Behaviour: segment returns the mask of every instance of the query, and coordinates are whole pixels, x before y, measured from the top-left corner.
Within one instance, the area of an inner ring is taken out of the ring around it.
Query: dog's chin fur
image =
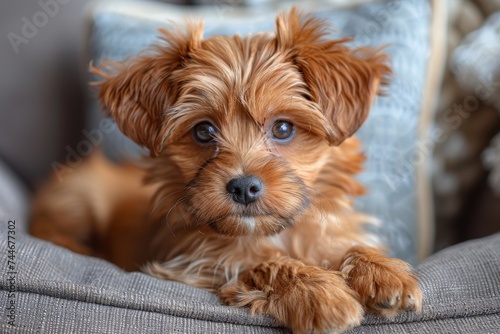
[[[364,189],[354,178],[364,160],[359,143],[352,135],[366,119],[371,104],[390,74],[386,56],[378,50],[347,48],[345,40],[329,40],[324,37],[328,24],[293,10],[278,17],[275,34],[263,33],[252,36],[218,36],[202,39],[202,24],[188,24],[185,29],[161,30],[164,42],[151,52],[124,65],[116,64],[91,69],[105,79],[97,84],[104,109],[113,117],[124,134],[150,151],[149,168],[146,172],[130,167],[111,166],[97,155],[62,183],[49,185],[37,199],[31,232],[82,253],[100,255],[130,270],[139,264],[145,272],[157,277],[179,281],[216,292],[227,304],[249,307],[252,312],[268,314],[297,332],[342,331],[360,323],[364,310],[390,316],[401,310],[420,310],[421,294],[409,267],[399,260],[385,258],[377,237],[364,229],[365,224],[376,224],[376,220],[352,210],[350,198],[363,194]],[[230,181],[241,176],[258,177],[263,186],[256,201],[241,204],[226,189]],[[202,145],[195,139],[193,128],[201,122],[210,122],[216,129],[213,140]],[[288,121],[295,128],[290,140],[276,140],[271,130],[276,121]],[[74,202],[68,201],[67,188],[80,188]],[[97,250],[88,243],[95,234],[103,247]],[[87,219],[93,222],[91,227],[75,229]],[[123,177],[108,177],[117,171],[123,170]],[[144,177],[148,186],[139,185]]]

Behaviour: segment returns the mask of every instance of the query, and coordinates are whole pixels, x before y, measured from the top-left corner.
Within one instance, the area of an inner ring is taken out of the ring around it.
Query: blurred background
[[[441,69],[444,77],[434,115],[434,129],[440,130],[440,140],[436,140],[431,165],[436,227],[435,250],[469,239],[488,235],[500,230],[500,137],[495,138],[500,130],[500,0],[442,0],[447,12],[446,33],[446,65]],[[90,0],[1,0],[0,5],[0,55],[1,62],[0,89],[0,157],[23,181],[28,189],[33,190],[45,180],[53,170],[53,161],[65,161],[69,148],[75,148],[84,136],[85,111],[89,96],[87,66],[89,57],[86,47],[87,28],[86,13]],[[260,0],[248,1],[228,0],[182,1],[169,2],[192,6],[202,3],[206,6],[259,6],[271,1]],[[361,3],[375,0],[360,0],[356,1],[338,0],[339,3]]]

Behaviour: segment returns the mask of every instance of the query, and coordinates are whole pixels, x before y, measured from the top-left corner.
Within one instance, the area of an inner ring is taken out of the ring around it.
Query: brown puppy
[[[391,317],[400,311],[421,309],[422,294],[409,265],[400,260],[386,257],[376,236],[362,228],[377,221],[352,209],[350,198],[362,194],[364,188],[352,177],[360,171],[363,160],[358,141],[351,136],[366,119],[371,103],[390,73],[386,56],[376,50],[347,48],[344,40],[325,40],[326,23],[293,10],[277,18],[275,34],[263,33],[249,37],[229,36],[202,37],[202,24],[191,24],[175,31],[162,30],[164,44],[157,46],[152,53],[113,68],[112,73],[94,68],[105,80],[99,83],[99,95],[105,110],[113,117],[124,134],[149,149],[152,157],[147,173],[130,166],[111,166],[97,156],[61,183],[51,183],[37,199],[32,228],[34,234],[83,253],[100,255],[128,269],[141,264],[144,271],[154,276],[178,281],[214,291],[226,304],[249,308],[251,312],[270,315],[297,333],[340,332],[359,324],[365,311]],[[139,183],[144,176],[150,185],[146,187]],[[102,247],[92,244],[91,240],[99,240]]]

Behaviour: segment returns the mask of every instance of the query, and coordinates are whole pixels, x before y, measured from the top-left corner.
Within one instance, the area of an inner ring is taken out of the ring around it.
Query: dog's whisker
[[[169,229],[171,234],[175,237],[175,233],[172,228],[170,222],[170,215],[173,210],[180,204],[188,198],[186,196],[182,196],[184,197],[179,198],[176,202],[169,210],[167,214],[168,215],[165,215],[164,221],[166,225]]]
[[[306,186],[308,190],[312,191],[313,192],[313,196],[318,196],[328,203],[332,210],[334,214],[334,216],[337,221],[337,224],[340,217],[338,216],[339,212],[334,204],[331,200],[330,198],[314,187]],[[316,204],[316,201],[311,201],[312,205],[316,208],[321,215],[322,217],[319,223],[323,223],[327,218],[328,217],[327,210]]]
[[[184,190],[179,190],[177,191],[176,191],[167,195],[156,201],[156,203],[152,209],[151,212],[148,217],[147,225],[149,226],[152,218],[156,210],[160,207],[171,197],[177,194],[182,192]]]

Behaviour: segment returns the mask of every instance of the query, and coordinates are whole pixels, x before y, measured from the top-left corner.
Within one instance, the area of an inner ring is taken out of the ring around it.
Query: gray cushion
[[[222,306],[214,294],[179,283],[160,280],[141,273],[126,273],[103,260],[82,256],[26,235],[24,229],[25,220],[14,214],[1,215],[0,236],[0,249],[7,253],[7,220],[16,219],[15,262],[14,276],[8,272],[5,261],[0,283],[0,305],[8,306],[13,299],[16,305],[13,311],[16,330],[8,325],[8,312],[2,316],[0,331],[24,332],[59,333],[243,333],[279,333],[288,331],[275,325],[272,320],[262,316],[250,317],[244,309]],[[500,328],[500,233],[487,238],[452,247],[432,256],[418,268],[424,295],[424,305],[422,315],[404,314],[390,320],[370,316],[366,318],[362,327],[352,330],[351,333],[492,333]],[[11,288],[15,291],[13,297],[7,292]]]
[[[418,267],[417,273],[420,277],[420,283],[424,293],[424,306],[421,315],[409,314],[403,314],[392,320],[388,320],[372,317],[366,319],[366,324],[371,324],[369,333],[497,333],[500,329],[500,233],[486,238],[476,240],[450,247],[430,257]],[[361,328],[351,332],[356,333],[364,333]]]

